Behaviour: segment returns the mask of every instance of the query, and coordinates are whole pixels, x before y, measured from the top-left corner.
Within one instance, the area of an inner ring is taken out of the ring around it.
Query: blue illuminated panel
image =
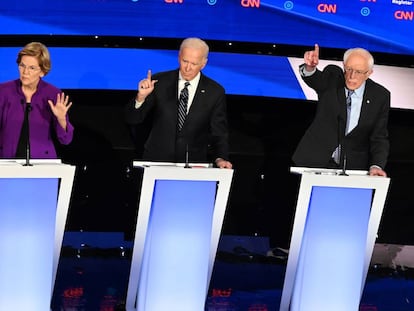
[[[374,189],[335,187],[313,187],[308,212],[296,276],[294,294],[291,304],[291,310],[295,311],[316,310],[330,310],[341,311],[358,310],[361,292],[361,287],[365,278],[363,271],[366,246],[368,225]]]
[[[412,1],[347,0],[325,1],[295,0],[209,0],[205,1],[193,0],[70,0],[42,0],[35,2],[30,0],[0,1],[0,34],[88,35],[92,37],[96,35],[150,37],[183,38],[190,36],[197,36],[208,39],[235,41],[262,42],[274,44],[306,45],[311,46],[316,42],[325,47],[347,48],[353,46],[361,46],[373,51],[409,54],[414,52],[414,14]],[[192,27],[183,27],[183,21]]]
[[[52,71],[43,79],[63,89],[99,89],[122,90],[135,90],[140,79],[146,76],[149,69],[154,73],[178,68],[178,51],[110,48],[63,48],[51,47],[50,51],[53,64]],[[287,58],[283,57],[260,55],[249,55],[211,52],[209,56],[208,64],[203,72],[223,85],[227,94],[276,97],[307,99],[304,94],[294,74]],[[0,48],[0,58],[4,61],[0,75],[0,82],[18,78],[18,69],[15,62],[16,56],[21,47]],[[109,59],[117,59],[117,62],[108,62]],[[274,79],[276,74],[279,79]]]
[[[147,50],[143,51],[135,48],[145,47],[147,38],[159,38],[159,49],[172,49],[170,44],[163,46],[163,39],[179,39],[196,36],[208,40],[224,40],[227,53],[210,53],[208,64],[203,71],[224,86],[227,94],[235,95],[260,96],[295,99],[315,99],[316,94],[305,96],[296,76],[297,66],[291,67],[285,54],[302,56],[305,51],[312,48],[316,42],[321,46],[321,56],[323,60],[325,48],[347,49],[353,47],[362,47],[374,52],[380,52],[406,56],[414,54],[414,20],[413,1],[397,0],[392,1],[366,0],[351,1],[347,0],[323,1],[295,0],[157,0],[41,0],[37,3],[30,0],[0,1],[0,35],[34,35],[85,36],[93,45],[104,46],[104,51],[94,48],[51,49],[53,69],[44,79],[63,89],[89,89],[136,90],[138,81],[145,77],[149,68],[155,73],[178,67],[176,51]],[[413,109],[412,103],[405,99],[412,97],[412,88],[408,85],[412,75],[412,68],[401,67],[398,71],[391,70],[384,72],[375,69],[372,78],[393,92],[392,107]],[[8,47],[0,48],[0,57],[3,61],[0,82],[17,78],[16,54],[20,46],[10,51]],[[240,42],[249,42],[249,56],[233,53],[240,50]],[[136,38],[137,44],[123,44],[123,36]],[[84,42],[77,43],[68,37],[68,44],[84,46]],[[132,45],[133,49],[111,48]],[[391,54],[390,64],[398,63]],[[183,20],[192,27],[182,27]],[[284,45],[289,46],[289,52],[285,51]],[[291,52],[296,45],[297,52]],[[238,47],[232,52],[233,45]],[[256,50],[255,43],[260,43]]]
[[[204,310],[204,305],[208,288],[208,275],[212,222],[217,186],[217,181],[160,180],[156,180],[146,241],[142,268],[137,310],[150,311],[166,310],[173,311],[185,311]]]
[[[0,178],[0,279],[0,310],[20,310],[43,311],[50,309],[52,289],[53,255],[55,236],[55,220],[58,190],[58,178]]]

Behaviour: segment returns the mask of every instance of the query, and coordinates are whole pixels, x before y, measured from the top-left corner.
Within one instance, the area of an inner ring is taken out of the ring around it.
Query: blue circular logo
[[[293,8],[294,5],[292,1],[286,1],[284,4],[284,8],[288,10],[294,9]]]
[[[215,5],[217,2],[217,0],[207,0],[207,3],[210,5]]]
[[[370,15],[370,9],[367,7],[363,7],[361,10],[361,14],[362,16],[366,16]]]

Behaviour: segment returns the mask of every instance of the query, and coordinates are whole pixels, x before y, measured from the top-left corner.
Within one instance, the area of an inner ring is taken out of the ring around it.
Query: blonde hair
[[[31,42],[24,46],[19,52],[16,61],[19,65],[23,56],[30,56],[34,57],[38,60],[39,66],[41,70],[44,74],[45,76],[51,69],[51,63],[49,51],[45,45],[39,42]]]

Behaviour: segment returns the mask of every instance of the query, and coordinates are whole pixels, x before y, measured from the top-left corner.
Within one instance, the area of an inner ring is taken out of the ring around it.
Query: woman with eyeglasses
[[[17,60],[19,79],[6,82],[0,84],[0,159],[26,158],[29,150],[29,157],[36,159],[50,159],[57,158],[54,142],[66,145],[72,141],[74,128],[70,122],[67,113],[72,104],[67,96],[58,88],[43,80],[51,68],[50,54],[46,46],[38,42],[31,42],[22,48],[17,55]]]

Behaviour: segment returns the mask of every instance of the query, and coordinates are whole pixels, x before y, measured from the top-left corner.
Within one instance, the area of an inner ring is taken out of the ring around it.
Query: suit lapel
[[[172,115],[176,115],[177,114],[178,104],[178,70],[173,72],[169,81],[171,81],[166,85],[165,90],[165,98],[167,103],[168,103],[167,107],[168,109]]]
[[[339,111],[339,116],[340,120],[344,120],[344,121],[340,123],[343,123],[343,130],[345,130],[347,116],[346,99],[344,87],[341,87],[337,89],[337,97],[339,105],[338,109]]]
[[[371,115],[370,110],[372,106],[373,105],[370,105],[372,95],[371,88],[371,81],[368,79],[366,82],[362,101],[361,106],[360,118],[359,119],[358,125],[363,124],[367,122],[367,118]]]
[[[193,112],[200,109],[201,106],[202,108],[203,103],[203,98],[206,93],[206,88],[207,84],[204,76],[201,74],[199,82],[196,90],[194,96],[193,100],[190,107],[189,112],[187,117],[192,117],[190,116],[195,113]]]

